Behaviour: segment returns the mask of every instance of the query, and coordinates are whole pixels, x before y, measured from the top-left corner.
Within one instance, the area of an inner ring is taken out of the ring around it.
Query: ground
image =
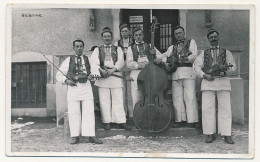
[[[235,143],[234,145],[226,144],[221,137],[212,143],[209,144],[205,143],[205,137],[202,133],[194,136],[182,135],[184,136],[166,137],[158,137],[154,138],[150,137],[140,137],[132,136],[126,137],[122,135],[102,138],[104,144],[100,145],[93,144],[88,142],[88,138],[81,138],[79,144],[75,145],[70,145],[64,136],[64,131],[63,127],[57,128],[54,119],[51,118],[47,119],[41,119],[21,118],[19,119],[13,119],[12,122],[11,145],[11,151],[14,152],[100,152],[104,153],[111,152],[117,153],[121,152],[132,153],[207,153],[230,154],[248,154],[248,126],[234,125],[233,124],[232,133]],[[19,123],[23,126],[20,129]]]

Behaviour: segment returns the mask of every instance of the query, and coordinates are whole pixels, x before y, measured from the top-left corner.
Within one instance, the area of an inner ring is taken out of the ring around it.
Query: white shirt
[[[208,90],[218,91],[222,90],[226,90],[231,91],[231,87],[229,78],[227,77],[214,77],[216,78],[212,81],[208,81],[205,79],[202,80],[201,87],[201,91]],[[195,71],[197,76],[201,78],[203,78],[204,73],[205,74],[202,70],[204,61],[204,52],[202,52],[196,59],[194,63],[193,67]],[[227,64],[231,64],[234,66],[229,68],[228,67],[228,71],[235,71],[236,69],[236,65],[233,57],[231,52],[227,50],[226,51],[226,60]]]
[[[106,88],[118,88],[123,87],[123,79],[112,76],[108,76],[110,77],[99,79],[101,80],[97,80],[95,83],[96,86]],[[113,61],[114,60],[107,61],[105,58],[104,65],[109,65],[110,68],[114,68],[115,67],[119,72],[115,72],[113,73],[122,76],[122,72],[119,71],[121,70],[124,65],[124,59],[123,52],[121,48],[117,48],[118,59],[114,66]],[[92,68],[92,66],[97,68],[97,71],[100,67],[99,52],[99,48],[95,48],[91,56],[90,62],[91,66]]]
[[[172,74],[172,80],[187,79],[195,79],[196,77],[196,75],[192,67],[178,67],[176,71]],[[188,63],[193,63],[197,56],[197,46],[195,40],[191,39],[190,44],[189,50],[193,53],[192,54],[188,56],[188,61],[185,62]],[[165,63],[168,56],[169,58],[172,54],[173,49],[174,45],[171,45],[163,55],[165,56],[163,60]]]

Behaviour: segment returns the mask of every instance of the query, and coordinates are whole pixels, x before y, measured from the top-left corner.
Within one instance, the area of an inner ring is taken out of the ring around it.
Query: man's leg
[[[217,92],[218,104],[218,128],[219,132],[223,137],[224,135],[225,142],[227,142],[229,144],[234,144],[234,142],[232,138],[231,137],[232,118],[231,103],[230,95],[230,91],[219,91]]]
[[[216,133],[216,117],[215,100],[215,92],[213,91],[203,91],[202,94],[202,120],[203,130],[203,134],[210,135]]]
[[[95,122],[94,105],[94,100],[84,100],[86,101],[82,101],[82,132],[82,136],[89,136],[89,138],[90,142],[98,144],[102,144],[103,142],[97,138],[95,136]]]
[[[187,119],[187,123],[194,123],[199,121],[198,118],[198,106],[196,96],[196,90],[195,88],[196,84],[194,79],[185,79],[183,80],[184,92],[184,98],[186,109]]]
[[[131,81],[126,81],[126,86],[127,92],[125,93],[127,93],[126,97],[127,95],[127,100],[128,114],[129,117],[133,117],[133,102],[131,92]],[[129,78],[130,78],[130,72],[127,72],[126,77]]]
[[[81,116],[80,105],[80,101],[68,101],[68,113],[69,119],[70,135],[72,137],[78,137],[80,135],[81,129]]]
[[[111,88],[112,104],[112,122],[120,124],[121,123],[126,123],[126,118],[124,110],[123,101],[123,92],[122,88]]]
[[[172,96],[174,109],[175,115],[175,122],[179,122],[186,121],[186,117],[185,108],[183,97],[183,89],[182,80],[175,80],[173,81],[172,82]]]
[[[112,121],[111,115],[112,117],[111,110],[111,93],[109,88],[102,88],[100,87],[98,88],[99,92],[100,106],[101,110],[102,122],[105,123],[111,123]]]
[[[82,101],[82,125],[81,123],[82,127],[81,128],[82,132],[82,136],[95,136],[95,122],[94,105],[94,100],[84,100],[86,101]]]
[[[137,80],[136,80],[132,82],[131,83],[131,94],[132,98],[133,108],[134,109],[136,103],[138,103],[142,96],[143,96],[141,91],[138,89]]]

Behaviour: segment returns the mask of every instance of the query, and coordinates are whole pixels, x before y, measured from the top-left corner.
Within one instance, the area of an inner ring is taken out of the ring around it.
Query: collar
[[[80,55],[75,54],[75,57],[82,57],[83,55],[83,54],[79,56]]]
[[[210,46],[212,47],[210,47],[211,50],[215,50],[219,49],[219,45],[215,47]]]
[[[104,44],[103,46],[106,48],[110,48],[112,45],[113,44],[107,45]]]
[[[135,41],[135,44],[138,44],[136,45],[140,44],[144,44],[144,41],[143,41],[140,43],[139,43]]]

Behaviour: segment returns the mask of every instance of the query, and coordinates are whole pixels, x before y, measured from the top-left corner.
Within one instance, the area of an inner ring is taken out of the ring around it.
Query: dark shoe
[[[110,123],[104,123],[104,129],[106,130],[110,130],[111,126]]]
[[[127,130],[131,130],[131,127],[129,126],[125,123],[121,124],[119,124],[119,128]]]
[[[230,137],[232,136],[225,136],[224,139],[225,142],[229,144],[234,144],[234,142],[232,138]]]
[[[104,144],[102,143],[104,142],[99,139],[95,137],[89,137],[89,141],[92,143],[99,144]]]
[[[206,143],[212,143],[215,139],[214,135],[213,134],[211,135],[207,135]]]
[[[178,128],[183,127],[183,123],[181,122],[175,122],[173,125],[174,128]]]
[[[71,144],[75,144],[79,143],[79,137],[71,137],[70,145]]]

